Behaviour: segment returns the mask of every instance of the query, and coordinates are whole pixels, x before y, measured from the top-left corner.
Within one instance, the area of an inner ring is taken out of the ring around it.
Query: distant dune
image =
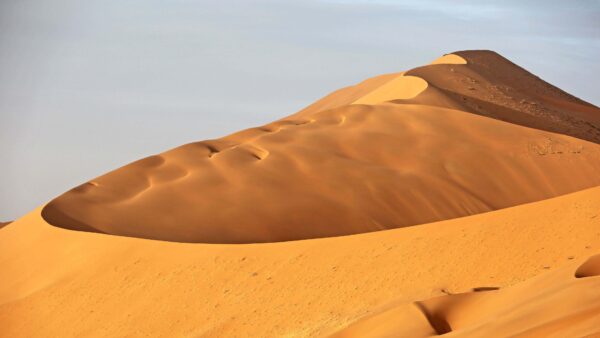
[[[491,51],[464,51],[445,55],[426,66],[403,72],[379,76],[335,92],[287,118],[218,139],[188,144],[135,162],[76,187],[8,225],[0,222],[0,337],[319,337],[323,338],[526,337],[600,337],[600,109],[557,89]]]
[[[43,210],[43,217],[51,224],[64,228],[170,241],[208,243],[247,243],[284,241],[345,235],[410,226],[481,213],[544,199],[600,185],[600,157],[600,109],[555,88],[495,53],[487,51],[466,51],[447,55],[426,66],[401,73],[380,76],[336,92],[289,117],[260,127],[244,130],[220,139],[192,143],[133,163],[85,183],[50,202]]]
[[[0,228],[2,228],[7,225],[11,223],[12,222],[0,222]]]

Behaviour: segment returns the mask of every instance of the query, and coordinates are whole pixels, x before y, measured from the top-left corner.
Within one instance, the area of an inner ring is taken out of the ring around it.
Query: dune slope
[[[192,143],[130,164],[79,186],[51,201],[42,211],[43,218],[52,225],[70,229],[171,241],[209,243],[240,243],[273,242],[354,234],[409,226],[471,215],[540,200],[600,185],[600,147],[595,133],[600,110],[553,87],[494,53],[485,51],[466,51],[444,56],[432,64],[406,72],[380,76],[334,93],[289,117],[257,128],[247,129],[220,139]]]
[[[406,75],[422,78],[429,84],[427,90],[410,102],[443,106],[456,105],[465,111],[521,125],[568,135],[598,143],[600,142],[600,114],[598,108],[567,93],[542,80],[498,54],[490,51],[462,51],[453,53],[466,61],[466,65],[452,65],[442,64],[434,67],[428,66],[416,68],[407,72]]]
[[[353,329],[375,316],[381,329],[391,328],[393,337],[399,337],[396,324],[414,329],[408,337],[435,335],[435,330],[412,304],[422,301],[426,308],[446,316],[454,335],[464,331],[464,336],[495,337],[494,332],[527,333],[543,320],[564,318],[551,328],[558,337],[569,336],[570,328],[580,328],[578,332],[591,332],[584,324],[597,316],[598,296],[597,258],[586,264],[587,258],[600,251],[600,187],[546,200],[467,217],[405,228],[341,237],[274,243],[240,245],[176,243],[67,230],[49,225],[40,217],[40,208],[0,230],[0,264],[3,274],[0,285],[0,337],[112,337],[119,336],[218,337],[325,337]],[[485,298],[463,299],[453,295],[474,290],[500,289],[480,292]],[[449,294],[449,303],[442,308],[427,299]],[[502,322],[508,322],[509,331],[496,331]],[[391,310],[391,318],[384,319],[387,310]],[[576,320],[581,326],[570,325]]]
[[[404,337],[421,338],[442,335],[449,337],[587,337],[600,334],[600,259],[600,255],[594,255],[583,263],[570,264],[555,271],[544,273],[536,277],[505,289],[491,288],[477,288],[472,292],[441,296],[425,300],[398,305],[360,320],[335,334],[330,338],[359,337],[363,338]],[[582,269],[590,271],[584,278],[575,274]]]

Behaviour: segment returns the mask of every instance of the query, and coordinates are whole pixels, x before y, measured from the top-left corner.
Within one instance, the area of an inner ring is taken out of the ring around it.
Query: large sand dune
[[[0,337],[299,337],[364,338],[405,337],[600,337],[600,176],[599,109],[557,89],[491,51],[466,51],[445,55],[428,65],[405,72],[383,75],[335,92],[290,117],[218,139],[193,143],[127,165],[73,189],[10,224],[0,224]]]
[[[354,234],[409,226],[476,214],[549,198],[600,184],[600,147],[596,133],[600,124],[600,109],[562,92],[494,53],[485,51],[468,51],[445,56],[428,65],[407,72],[380,76],[332,94],[292,116],[261,127],[248,129],[220,139],[192,143],[133,163],[85,183],[50,202],[41,213],[48,223],[64,228],[146,238],[185,242],[224,243],[273,242]]]

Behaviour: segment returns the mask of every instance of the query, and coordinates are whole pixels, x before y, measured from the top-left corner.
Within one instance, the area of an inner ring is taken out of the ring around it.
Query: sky
[[[562,89],[596,105],[600,104],[600,1],[393,1],[389,0],[217,1],[165,0],[0,0],[0,221],[16,219],[73,187],[137,159],[189,142],[219,137],[241,129],[260,125],[293,113],[330,92],[379,74],[402,71],[427,63],[446,53],[468,49],[491,49]]]

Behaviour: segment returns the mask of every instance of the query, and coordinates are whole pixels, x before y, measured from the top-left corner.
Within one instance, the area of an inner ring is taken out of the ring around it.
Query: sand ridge
[[[476,214],[549,198],[600,184],[600,150],[587,123],[581,124],[572,116],[573,125],[565,125],[548,112],[563,112],[565,107],[585,107],[578,114],[592,121],[600,110],[560,91],[492,52],[480,51],[449,54],[433,64],[402,73],[381,76],[337,92],[294,115],[260,127],[247,129],[219,139],[193,143],[132,163],[75,188],[50,202],[41,213],[50,224],[71,229],[182,242],[219,243],[248,243],[282,241],[346,235],[409,226]],[[498,105],[505,101],[480,95],[497,77],[501,92],[517,92],[536,96],[541,115],[526,101],[513,100],[510,107]],[[472,101],[485,102],[486,115],[472,109]],[[502,75],[489,71],[490,67],[500,67]],[[470,96],[466,101],[458,97],[468,92]]]
[[[466,60],[467,64],[424,66],[407,71],[406,75],[420,77],[428,82],[428,88],[420,95],[405,102],[444,106],[459,106],[463,111],[533,128],[565,134],[597,143],[600,143],[600,115],[598,108],[555,87],[496,53],[489,51],[460,51],[453,53]]]
[[[366,95],[353,102],[352,104],[359,104],[372,105],[389,101],[401,99],[411,99],[423,92],[427,87],[427,82],[419,77],[410,76],[406,76],[402,74],[390,80],[381,86],[370,92]]]
[[[430,63],[430,65],[445,64],[467,64],[467,60],[466,60],[462,57],[456,54],[450,53],[451,54],[446,54]]]

